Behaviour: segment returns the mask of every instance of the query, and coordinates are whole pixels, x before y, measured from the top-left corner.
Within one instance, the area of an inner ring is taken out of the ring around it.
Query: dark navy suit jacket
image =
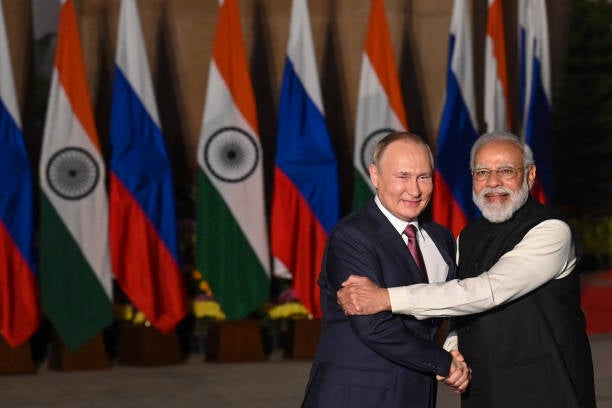
[[[433,341],[438,330],[439,320],[433,319],[420,321],[411,316],[382,312],[374,315],[346,317],[337,301],[336,293],[341,287],[341,283],[352,274],[366,276],[382,287],[401,286],[424,282],[401,236],[372,200],[361,209],[340,221],[330,234],[319,279],[323,314],[322,331],[302,406],[306,408],[362,408],[371,407],[382,408],[435,407],[436,385],[435,374],[446,376],[450,370],[451,355]],[[455,276],[455,241],[449,230],[433,222],[420,222],[419,226],[427,231],[449,266],[449,280]]]

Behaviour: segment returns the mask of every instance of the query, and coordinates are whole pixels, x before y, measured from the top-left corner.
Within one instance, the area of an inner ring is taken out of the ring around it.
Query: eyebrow
[[[516,168],[521,167],[520,165],[516,165],[512,163],[504,163],[499,166],[496,168],[512,167]],[[474,169],[488,169],[490,168],[486,166],[481,164],[475,164],[474,167]]]
[[[404,171],[401,171],[394,173],[394,175],[399,176],[410,176],[415,175],[411,172]],[[431,175],[433,174],[433,171],[429,171],[425,172],[418,173],[414,176]]]

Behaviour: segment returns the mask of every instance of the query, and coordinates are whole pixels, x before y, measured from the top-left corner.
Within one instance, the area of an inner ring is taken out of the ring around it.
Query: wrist
[[[386,289],[383,289],[384,306],[384,310],[387,311],[392,311],[391,302],[389,292],[389,290],[385,288]]]

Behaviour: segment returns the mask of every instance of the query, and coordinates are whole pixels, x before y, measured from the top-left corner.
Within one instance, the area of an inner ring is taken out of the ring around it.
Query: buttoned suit
[[[322,331],[302,406],[306,408],[352,408],[381,407],[389,408],[434,407],[437,387],[436,374],[446,376],[450,369],[451,355],[434,342],[439,326],[439,319],[417,320],[411,316],[382,312],[374,315],[346,316],[337,302],[336,293],[351,274],[365,276],[381,287],[401,286],[424,282],[401,236],[372,199],[363,208],[341,220],[330,234],[319,279],[323,314]],[[420,221],[419,225],[431,237],[449,268],[447,280],[455,277],[455,241],[450,231],[436,223]]]

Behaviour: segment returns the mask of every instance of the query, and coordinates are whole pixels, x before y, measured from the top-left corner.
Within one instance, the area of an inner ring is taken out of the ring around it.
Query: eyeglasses
[[[472,171],[472,175],[474,180],[479,181],[483,181],[488,180],[492,173],[495,172],[497,177],[502,180],[508,180],[513,179],[517,177],[519,172],[530,167],[528,166],[525,167],[518,168],[512,167],[502,167],[498,169],[494,170],[484,168],[480,168]]]

